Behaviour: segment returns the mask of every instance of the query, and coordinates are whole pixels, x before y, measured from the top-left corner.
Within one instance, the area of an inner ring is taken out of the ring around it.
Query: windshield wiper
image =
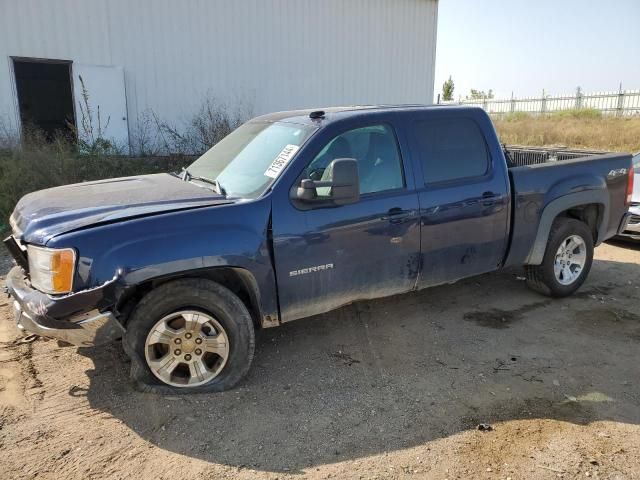
[[[184,181],[190,181],[194,180],[203,182],[212,185],[217,193],[226,196],[226,191],[222,185],[217,180],[206,178],[208,177],[196,176],[192,175],[187,169],[183,169],[182,176]]]

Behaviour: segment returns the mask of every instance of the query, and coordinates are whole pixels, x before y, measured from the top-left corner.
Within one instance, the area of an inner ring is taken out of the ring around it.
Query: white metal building
[[[94,108],[99,105],[103,118],[109,116],[108,136],[126,142],[143,112],[151,110],[159,117],[177,122],[195,112],[207,96],[230,104],[239,99],[257,115],[270,111],[319,106],[382,103],[431,103],[433,97],[437,14],[437,0],[0,0],[0,119],[18,131],[23,118],[48,128],[78,119],[81,90],[78,76],[82,76]]]

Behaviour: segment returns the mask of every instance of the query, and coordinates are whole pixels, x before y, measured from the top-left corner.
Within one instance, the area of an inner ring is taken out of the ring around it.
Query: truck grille
[[[633,225],[640,224],[640,215],[632,215],[629,220],[628,224],[631,225]]]

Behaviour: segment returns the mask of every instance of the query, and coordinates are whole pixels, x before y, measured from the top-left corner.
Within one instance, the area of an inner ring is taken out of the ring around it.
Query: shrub
[[[178,153],[201,154],[210,148],[234,130],[251,117],[251,108],[239,101],[233,109],[223,102],[219,101],[212,97],[207,97],[195,114],[180,126],[167,122],[159,121],[153,113],[159,137],[162,141],[161,150],[168,153]]]

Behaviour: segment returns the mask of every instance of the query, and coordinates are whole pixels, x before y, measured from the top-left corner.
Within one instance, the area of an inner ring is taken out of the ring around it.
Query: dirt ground
[[[412,294],[349,306],[338,311],[260,333],[252,372],[239,388],[222,394],[169,397],[136,392],[128,377],[128,362],[119,344],[93,349],[60,348],[55,341],[17,339],[7,297],[0,297],[0,477],[9,479],[176,478],[488,478],[640,478],[640,246],[609,243],[598,248],[590,277],[578,294],[568,299],[552,300],[527,290],[519,270],[502,272]],[[491,424],[492,431],[478,431],[479,423]]]

